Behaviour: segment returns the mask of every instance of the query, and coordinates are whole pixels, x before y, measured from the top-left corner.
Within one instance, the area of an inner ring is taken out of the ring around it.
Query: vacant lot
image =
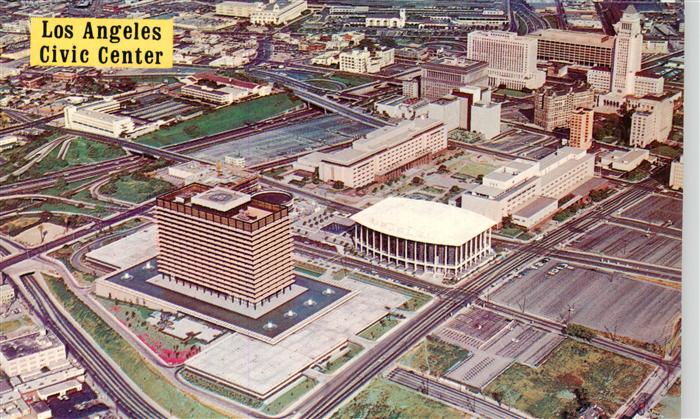
[[[682,200],[666,196],[656,195],[650,195],[638,203],[623,212],[621,216],[655,224],[662,224],[670,222],[670,226],[680,229],[682,228]]]
[[[600,406],[610,415],[616,411],[652,371],[652,366],[617,355],[571,339],[566,339],[538,369],[515,363],[486,387],[486,392],[493,397],[539,418],[559,418],[569,412],[576,412],[580,405],[580,398]]]
[[[385,418],[400,419],[429,418],[452,419],[463,419],[469,416],[463,412],[424,396],[419,393],[381,378],[375,378],[361,392],[348,402],[331,417],[335,419]]]
[[[415,348],[401,358],[399,362],[404,365],[410,368],[439,377],[445,374],[458,364],[465,360],[470,355],[469,351],[458,346],[447,343],[433,336],[429,336]]]
[[[285,94],[278,94],[260,98],[229,106],[206,114],[141,137],[137,141],[151,146],[162,147],[183,142],[190,139],[237,128],[249,122],[256,122],[273,116],[288,110],[302,103],[297,100],[293,100]]]
[[[681,269],[681,240],[658,234],[648,234],[643,231],[612,224],[605,224],[586,234],[582,237],[575,247],[587,252],[597,253],[613,257],[637,261]]]
[[[552,261],[538,270],[531,270],[523,277],[513,281],[500,289],[491,296],[492,301],[510,308],[557,321],[564,322],[568,320],[604,332],[608,331],[618,335],[625,336],[644,342],[662,341],[671,334],[674,324],[680,317],[680,292],[674,289],[631,279],[625,276],[578,267],[574,270],[565,269],[554,276],[547,275],[547,271],[556,265],[560,261]]]

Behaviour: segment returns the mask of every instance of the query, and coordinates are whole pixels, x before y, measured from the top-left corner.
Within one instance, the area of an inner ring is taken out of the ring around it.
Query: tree
[[[398,45],[394,38],[385,36],[381,36],[379,39],[380,44],[389,48],[396,48],[399,46]]]
[[[421,177],[417,176],[416,176],[412,179],[411,183],[414,185],[421,185],[423,183],[423,179]]]
[[[54,186],[57,190],[61,191],[66,187],[67,183],[67,182],[64,176],[60,176],[57,180]]]
[[[630,137],[632,119],[635,109],[629,106],[627,102],[624,102],[620,107],[618,111],[618,115],[620,118],[620,123],[619,127],[620,131],[620,138],[624,141],[629,141]]]
[[[339,189],[344,189],[344,182],[339,180],[337,180],[333,182],[333,188],[336,189],[341,190]]]

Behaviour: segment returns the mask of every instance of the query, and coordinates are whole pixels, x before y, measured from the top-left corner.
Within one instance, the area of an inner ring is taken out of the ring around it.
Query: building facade
[[[339,70],[356,73],[376,73],[380,72],[382,68],[390,65],[394,63],[394,48],[384,48],[371,52],[367,48],[363,49],[355,49],[340,53],[339,58]]]
[[[117,101],[111,100],[103,101],[79,107],[73,106],[67,106],[64,110],[64,121],[66,128],[118,138],[126,134],[132,133],[136,127],[131,117],[118,115],[108,113],[119,109],[120,105]]]
[[[212,187],[194,183],[156,199],[158,266],[165,279],[181,289],[188,287],[240,303],[255,306],[291,288],[294,281],[290,221],[287,207],[259,200],[246,194],[220,187]]]
[[[255,25],[284,25],[301,16],[303,12],[307,10],[308,6],[306,0],[271,0],[271,1],[255,11],[251,12],[250,17],[251,23]]]
[[[610,67],[614,42],[614,36],[588,32],[578,32],[555,29],[547,29],[534,32],[526,36],[537,40],[537,59],[548,61],[560,61],[595,67],[599,66]]]
[[[448,94],[450,94],[457,88],[467,86],[488,86],[488,65],[486,62],[470,60],[462,57],[446,57],[421,64],[421,97],[432,100],[441,98]]]
[[[615,27],[617,33],[614,44],[611,77],[611,83],[610,92],[616,95],[622,96],[635,95],[635,79],[638,72],[641,71],[641,61],[643,40],[641,30],[641,16],[631,4],[625,10],[622,17]]]
[[[445,274],[446,276],[457,277],[482,261],[493,253],[491,246],[491,229],[495,223],[484,216],[459,208],[439,203],[395,197],[390,197],[350,217],[356,222],[353,237],[355,249],[365,257],[375,259],[415,272],[429,272]]]
[[[545,72],[537,69],[537,40],[532,38],[520,37],[515,33],[502,31],[473,31],[468,34],[467,51],[467,58],[477,61],[483,61],[488,63],[488,70],[489,86],[496,87],[503,85],[511,89],[537,89],[545,83]]]
[[[593,134],[594,113],[592,109],[588,108],[577,108],[572,114],[569,123],[570,132],[568,145],[571,147],[580,149],[587,150],[592,146]]]
[[[564,147],[536,162],[517,159],[491,172],[483,177],[482,184],[463,194],[460,201],[462,207],[498,221],[534,203],[540,198],[559,200],[584,183],[593,178],[594,174],[595,155],[570,147]],[[546,215],[537,208],[528,208],[528,213],[542,217]],[[551,202],[544,199],[540,205],[544,208],[550,208]],[[537,224],[543,219],[534,219],[530,218],[527,223],[533,225]]]
[[[61,341],[54,335],[44,330],[44,331],[21,337],[5,341],[0,344],[0,367],[8,377],[37,372],[43,368],[55,365],[60,363],[66,359],[66,352],[65,347]]]
[[[570,121],[577,108],[593,108],[595,98],[593,90],[588,86],[584,84],[569,84],[567,85],[548,85],[536,92],[534,96],[534,123],[548,131],[552,131],[556,128],[570,128]]]
[[[676,190],[683,188],[684,178],[684,169],[683,154],[678,159],[673,161],[671,164],[669,182],[669,187]]]

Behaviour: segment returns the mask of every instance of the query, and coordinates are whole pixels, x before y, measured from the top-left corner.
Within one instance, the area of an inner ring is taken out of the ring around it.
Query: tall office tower
[[[568,62],[588,66],[599,66],[610,67],[614,40],[614,36],[595,33],[570,31],[555,29],[546,29],[531,33],[526,36],[537,40],[537,56],[539,60]]]
[[[294,282],[290,220],[287,207],[219,186],[215,187],[194,183],[160,197],[156,200],[158,267],[165,281],[164,285],[202,299],[201,295],[211,295],[212,299],[222,299],[251,306],[255,306],[291,289]]]
[[[421,97],[432,100],[441,98],[448,94],[450,94],[457,88],[467,86],[488,86],[488,64],[484,62],[466,59],[465,57],[446,57],[433,60],[429,62],[421,64],[421,77],[420,81]]]
[[[613,51],[612,73],[611,78],[611,86],[610,90],[613,94],[621,96],[635,95],[635,87],[636,75],[641,69],[641,60],[643,41],[641,30],[641,17],[634,7],[631,3],[625,10],[621,19],[615,26],[617,34]]]
[[[516,33],[501,31],[476,31],[468,33],[467,57],[472,60],[488,62],[488,68],[489,86],[497,87],[503,84],[507,87],[513,89],[520,89],[525,88],[536,89],[542,86],[545,80],[545,72],[537,69],[537,40],[529,37],[519,37]]]
[[[588,108],[577,108],[572,114],[569,123],[570,128],[569,145],[570,147],[587,150],[592,146],[593,131],[594,113],[592,109]]]

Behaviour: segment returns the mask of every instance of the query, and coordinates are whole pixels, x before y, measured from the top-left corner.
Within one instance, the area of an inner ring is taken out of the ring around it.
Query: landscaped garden
[[[138,386],[141,390],[173,415],[180,417],[216,418],[225,416],[204,406],[172,385],[157,369],[142,358],[134,348],[68,289],[61,279],[44,275],[53,295],[59,300],[68,312],[97,343]]]

